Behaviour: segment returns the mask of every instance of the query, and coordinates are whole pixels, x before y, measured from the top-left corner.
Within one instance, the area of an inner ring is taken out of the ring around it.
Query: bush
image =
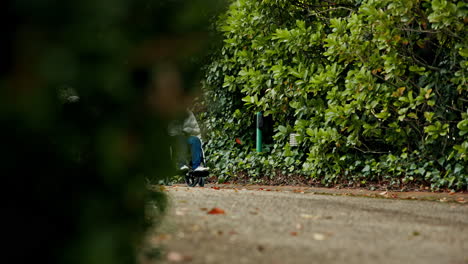
[[[430,1],[355,1],[345,0],[333,2],[268,0],[263,1],[241,0],[232,2],[229,10],[219,19],[218,28],[224,39],[224,44],[206,70],[204,103],[209,111],[201,115],[208,132],[208,156],[221,175],[235,175],[241,171],[254,177],[260,173],[273,175],[276,170],[314,178],[327,185],[344,182],[385,182],[413,184],[430,184],[433,189],[447,188],[466,191],[468,180],[468,102],[467,95],[468,39],[467,35],[468,5],[463,1],[434,0]],[[254,140],[253,119],[257,110],[273,118],[274,144],[259,159],[261,163],[252,163]],[[298,133],[299,147],[289,147],[289,133]],[[234,144],[234,137],[241,137],[246,143],[241,146]]]

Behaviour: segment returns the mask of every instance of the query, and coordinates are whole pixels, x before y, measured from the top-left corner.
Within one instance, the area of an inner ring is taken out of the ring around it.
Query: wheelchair
[[[205,178],[209,176],[209,168],[208,170],[200,171],[195,171],[192,167],[192,165],[190,161],[189,163],[185,165],[189,168],[186,170],[182,170],[178,168],[178,175],[183,177],[185,182],[189,187],[193,187],[197,186],[204,187],[206,181]],[[201,148],[202,160],[200,165],[202,165],[206,168],[206,159],[205,154],[203,148],[203,142],[201,142]],[[171,158],[172,156],[172,146],[171,148]]]

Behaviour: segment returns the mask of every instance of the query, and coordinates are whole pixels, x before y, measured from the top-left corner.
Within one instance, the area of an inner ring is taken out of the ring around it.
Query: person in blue
[[[203,165],[203,154],[200,129],[198,123],[194,115],[190,110],[186,109],[184,116],[169,123],[168,132],[171,137],[174,137],[174,148],[171,148],[173,160],[174,159],[179,170],[185,171],[189,170],[188,164],[192,169],[194,171],[206,171],[210,169],[204,166]],[[190,156],[190,162],[188,159]]]

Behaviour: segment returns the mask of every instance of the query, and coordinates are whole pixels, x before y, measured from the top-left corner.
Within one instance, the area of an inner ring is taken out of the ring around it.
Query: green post
[[[258,152],[262,152],[262,133],[263,121],[262,114],[261,112],[257,112],[256,117],[256,151]]]

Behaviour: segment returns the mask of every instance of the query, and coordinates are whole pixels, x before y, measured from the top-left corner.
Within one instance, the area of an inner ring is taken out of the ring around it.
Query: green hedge
[[[382,182],[393,184],[430,184],[433,189],[447,188],[459,190],[467,190],[468,174],[468,89],[467,85],[468,53],[468,4],[464,1],[428,0],[330,1],[240,0],[233,1],[229,9],[219,20],[218,29],[223,38],[223,45],[206,70],[203,103],[208,110],[201,114],[207,137],[207,153],[221,180],[240,173],[249,175],[253,180],[258,177],[299,174],[319,180],[324,184]],[[263,154],[255,153],[254,116],[258,110],[273,119],[273,144],[267,145]],[[289,146],[289,133],[298,133],[299,146]],[[235,144],[235,138],[242,138],[243,145]]]

